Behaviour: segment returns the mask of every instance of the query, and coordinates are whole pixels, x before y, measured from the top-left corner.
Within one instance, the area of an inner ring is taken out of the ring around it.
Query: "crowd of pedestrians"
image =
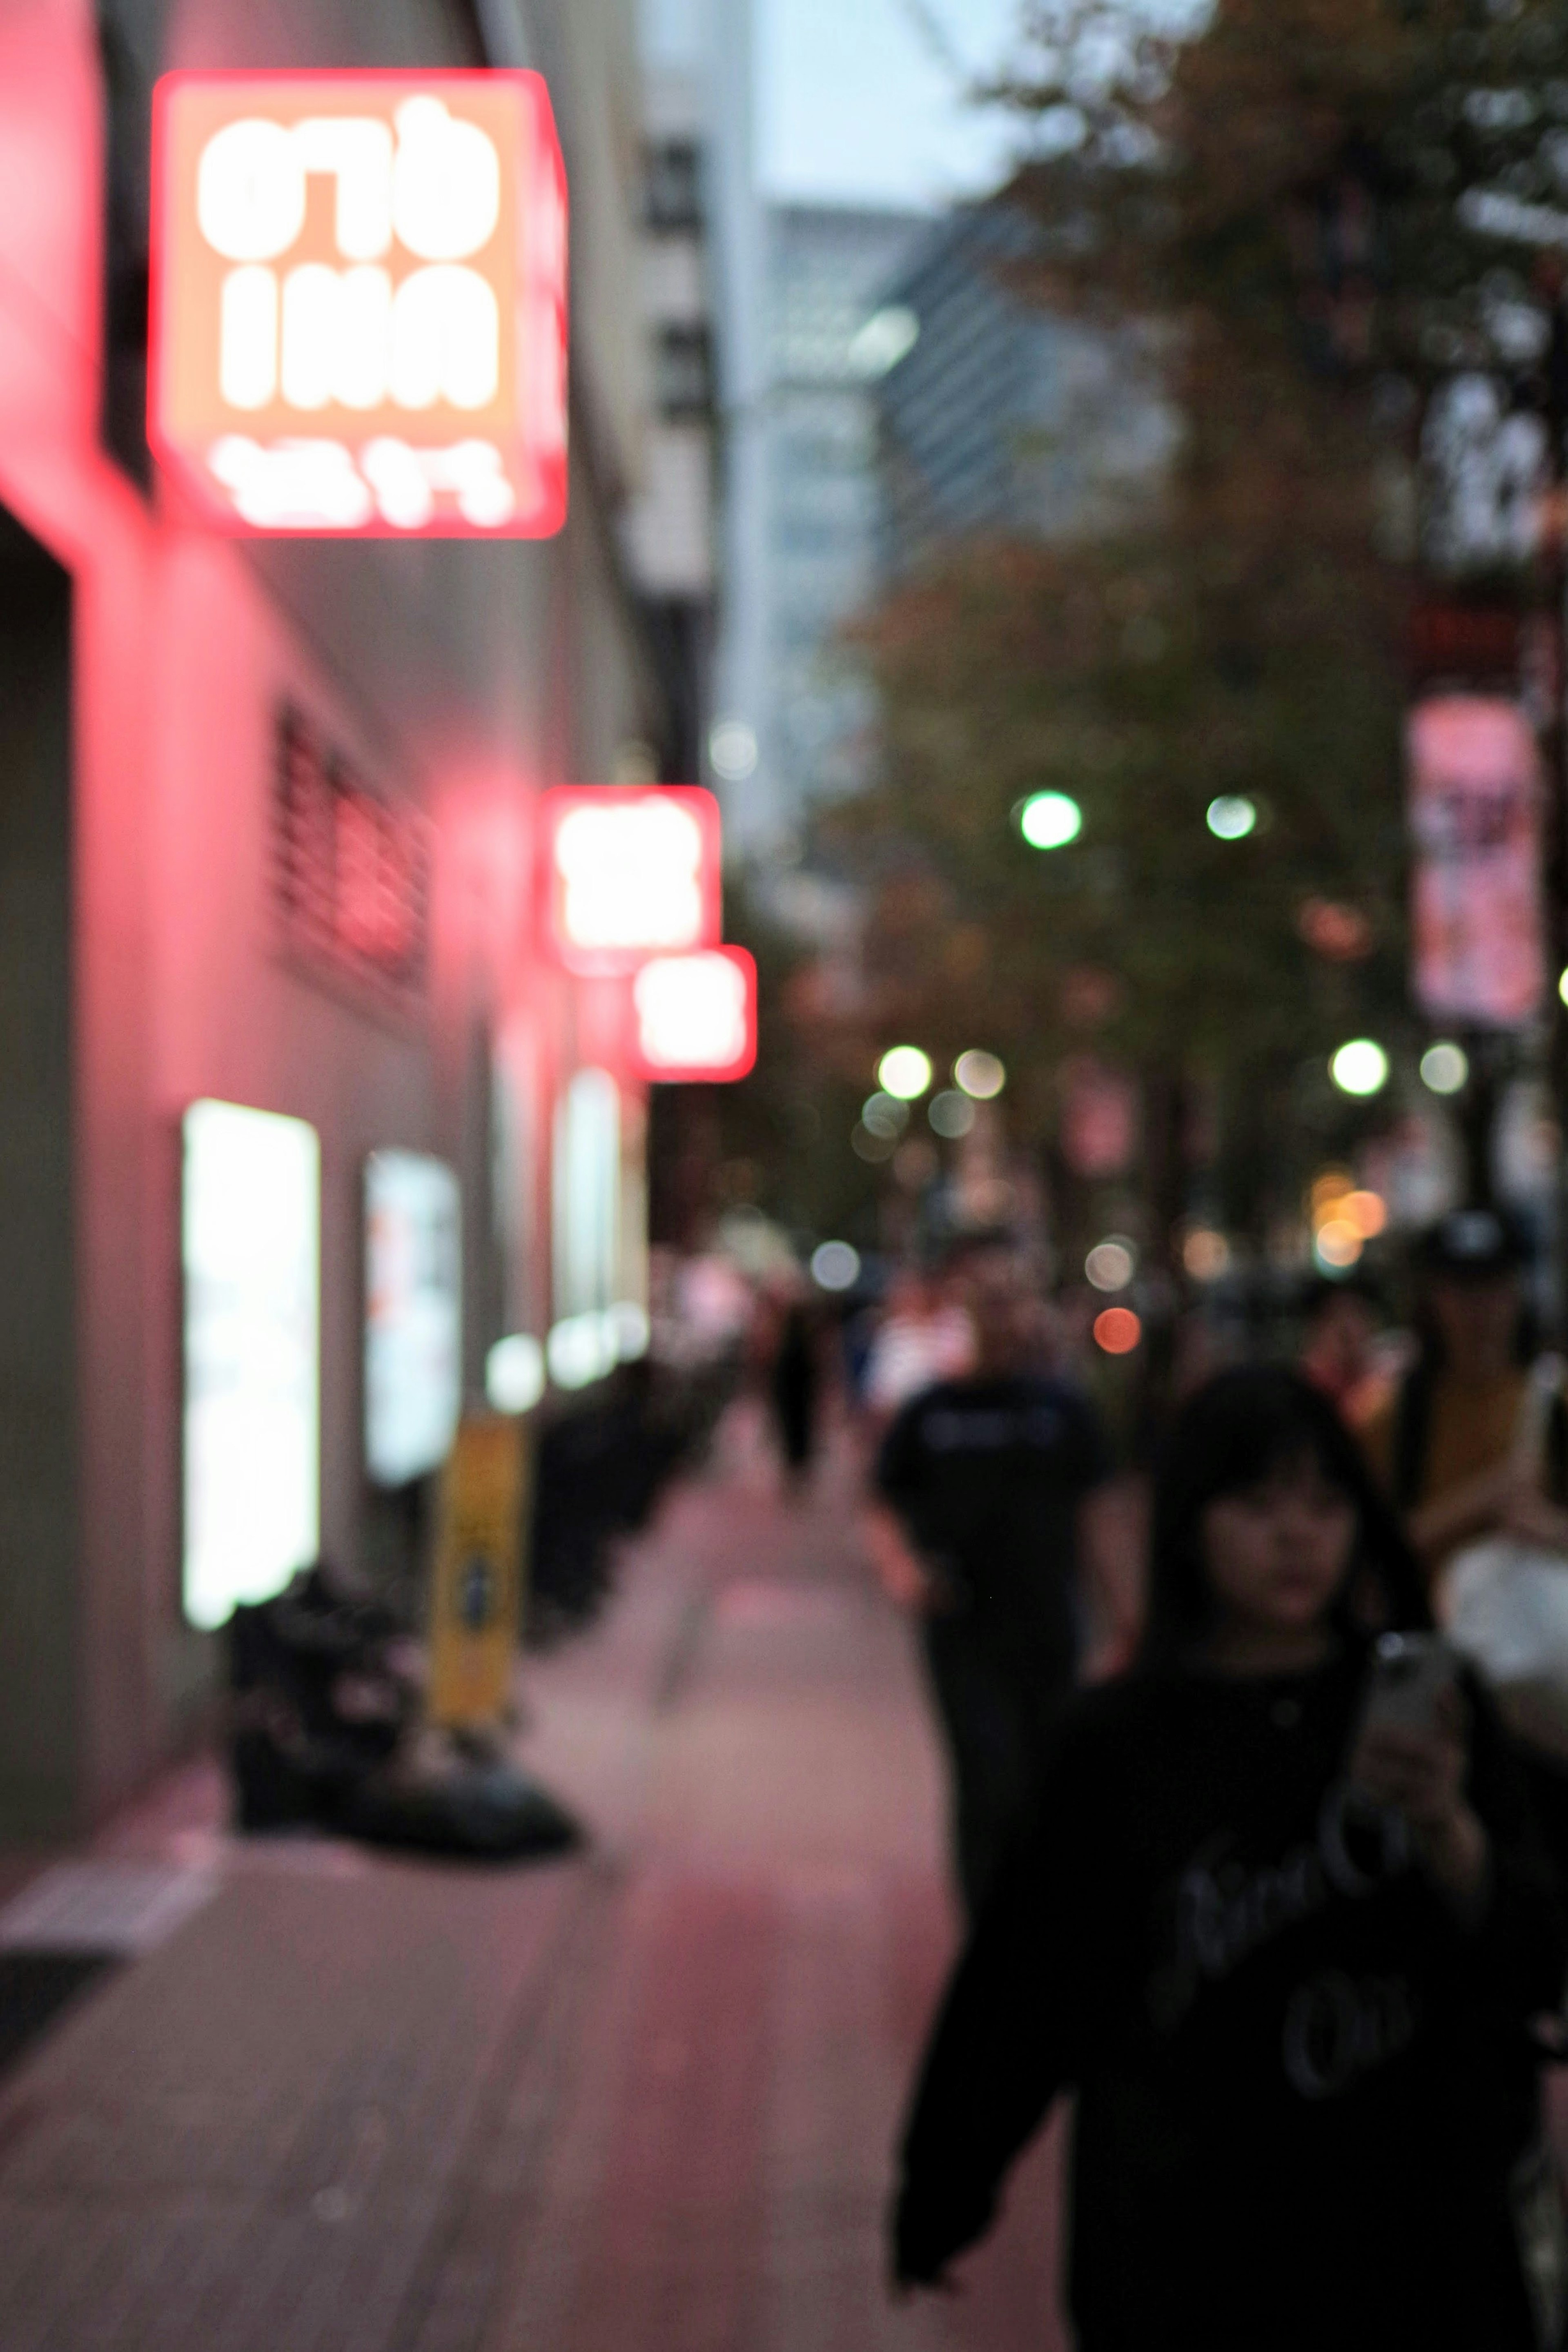
[[[1160,1448],[1146,1513],[1063,1351],[1028,1261],[999,1244],[969,1248],[942,1275],[903,1279],[853,1361],[868,1454],[868,1543],[883,1586],[913,1617],[951,1772],[954,1866],[969,1931],[913,2091],[892,2218],[892,2273],[900,2290],[961,2285],[954,2265],[992,2223],[1013,2161],[1059,2097],[1074,2101],[1069,2299],[1081,2352],[1562,2352],[1568,2318],[1568,2231],[1542,2123],[1544,2072],[1560,2053],[1568,1942],[1568,1419],[1555,1362],[1535,1349],[1521,1240],[1502,1215],[1483,1208],[1447,1216],[1420,1248],[1414,1338],[1390,1345],[1369,1287],[1323,1283],[1303,1300],[1296,1362],[1229,1367],[1181,1400]]]

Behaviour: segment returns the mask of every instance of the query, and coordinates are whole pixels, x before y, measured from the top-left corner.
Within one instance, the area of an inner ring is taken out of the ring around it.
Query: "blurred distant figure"
[[[1303,1310],[1303,1339],[1298,1361],[1300,1372],[1333,1403],[1352,1430],[1364,1425],[1389,1399],[1390,1381],[1378,1348],[1380,1322],[1378,1296],[1370,1284],[1352,1276],[1341,1279],[1318,1277],[1308,1291]]]
[[[1371,1627],[1410,1629],[1394,1657],[1435,1661],[1415,1565],[1350,1434],[1321,1394],[1291,1372],[1247,1367],[1222,1374],[1181,1410],[1154,1498],[1151,1622],[1137,1667],[1068,1709],[1027,1835],[995,1886],[944,2000],[908,2126],[894,2232],[895,2274],[906,2284],[945,2284],[951,2262],[991,2227],[1005,2174],[1059,2095],[1073,2091],[1071,2310],[1080,2352],[1546,2352],[1561,2346],[1563,2219],[1543,2137],[1533,2013],[1556,2007],[1568,1950],[1558,1886],[1531,1831],[1516,1762],[1483,1693],[1436,1675],[1417,1704],[1378,1709]]]
[[[1078,1669],[1088,1611],[1079,1591],[1080,1570],[1100,1591],[1111,1589],[1110,1523],[1097,1506],[1110,1466],[1101,1426],[1087,1398],[1041,1368],[1035,1357],[1042,1326],[1027,1269],[1014,1252],[991,1247],[968,1258],[960,1288],[973,1338],[972,1368],[926,1388],[905,1405],[887,1433],[877,1465],[868,1538],[885,1589],[921,1618],[931,1685],[949,1749],[957,1878],[973,1917],[1027,1808],[1045,1739]]]
[[[805,1483],[814,1453],[819,1379],[817,1337],[814,1320],[805,1303],[796,1298],[785,1307],[769,1375],[770,1396],[789,1484],[797,1488]]]
[[[942,1286],[916,1269],[900,1273],[890,1284],[865,1368],[863,1399],[874,1420],[884,1423],[910,1399],[936,1382],[965,1371],[972,1359],[973,1339],[970,1320],[962,1303],[945,1295]]]
[[[1480,1536],[1504,1532],[1568,1550],[1568,1418],[1561,1393],[1552,1396],[1537,1464],[1522,1466],[1518,1443],[1528,1398],[1532,1346],[1522,1282],[1526,1248],[1518,1228],[1500,1212],[1478,1208],[1453,1212],[1426,1236],[1421,1249],[1420,1349],[1415,1364],[1364,1423],[1363,1443],[1375,1470],[1403,1514],[1414,1547],[1436,1589],[1453,1553]]]

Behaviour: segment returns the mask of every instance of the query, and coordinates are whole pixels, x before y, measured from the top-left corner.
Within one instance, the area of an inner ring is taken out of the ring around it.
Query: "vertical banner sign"
[[[1541,758],[1532,728],[1518,705],[1500,698],[1451,695],[1416,707],[1408,722],[1410,813],[1415,848],[1413,919],[1415,997],[1433,1020],[1509,1031],[1527,1024],[1541,1010],[1546,986],[1542,918]]]
[[[521,1632],[523,1526],[531,1491],[531,1441],[526,1422],[510,1417],[476,1416],[463,1421],[443,1474],[437,1550],[431,1607],[429,1714],[432,1723],[456,1728],[479,1728],[500,1721],[508,1700],[510,1671]]]
[[[154,101],[149,437],[162,464],[216,523],[236,531],[345,535],[545,536],[563,527],[566,505],[566,190],[546,84],[533,73],[359,72],[174,74],[158,82]]]

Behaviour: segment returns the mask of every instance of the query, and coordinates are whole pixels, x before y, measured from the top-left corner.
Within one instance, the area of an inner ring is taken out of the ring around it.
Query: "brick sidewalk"
[[[682,1488],[627,1566],[616,1606],[593,1637],[531,1670],[530,1761],[595,1828],[591,1857],[545,1870],[488,1872],[387,1861],[325,1842],[233,1845],[218,1832],[215,1778],[188,1775],[107,1843],[108,1853],[212,1873],[214,1893],[167,1940],[87,2000],[7,2083],[0,2103],[0,2343],[6,2352],[1054,2352],[1055,2145],[1047,2140],[1015,2187],[1011,2216],[959,2301],[891,2310],[880,2291],[880,2222],[890,2146],[910,2070],[952,1944],[941,1857],[939,1777],[905,1632],[873,1596],[854,1541],[848,1465],[830,1465],[810,1507],[786,1510],[742,1421],[709,1480]]]

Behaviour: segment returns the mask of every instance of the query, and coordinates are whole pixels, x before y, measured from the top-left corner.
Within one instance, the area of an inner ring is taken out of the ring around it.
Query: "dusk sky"
[[[760,173],[770,194],[892,205],[929,205],[990,187],[1002,174],[1015,130],[1005,120],[966,105],[951,70],[944,68],[904,0],[761,0],[757,63]],[[990,71],[1007,52],[1020,16],[1019,0],[926,0],[926,13],[937,20],[952,47],[976,76]]]

